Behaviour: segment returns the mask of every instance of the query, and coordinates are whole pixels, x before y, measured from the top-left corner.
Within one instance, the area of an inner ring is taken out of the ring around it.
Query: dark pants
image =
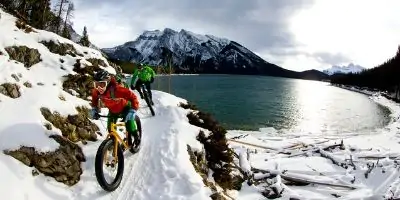
[[[143,94],[141,90],[141,85],[144,84],[146,89],[147,90],[149,95],[150,101],[152,101],[152,97],[151,86],[152,81],[143,82],[143,81],[139,79],[136,83],[135,88],[139,93],[141,98],[143,99]]]

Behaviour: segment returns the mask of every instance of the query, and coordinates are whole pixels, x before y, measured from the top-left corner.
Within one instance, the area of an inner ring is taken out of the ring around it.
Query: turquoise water
[[[152,85],[152,89],[168,92],[193,102],[202,110],[212,113],[219,122],[229,129],[254,130],[261,128],[272,127],[276,129],[285,129],[309,132],[350,132],[382,127],[389,122],[389,111],[371,100],[365,95],[331,86],[327,83],[322,82],[262,76],[207,75],[196,75],[194,76],[158,76]]]

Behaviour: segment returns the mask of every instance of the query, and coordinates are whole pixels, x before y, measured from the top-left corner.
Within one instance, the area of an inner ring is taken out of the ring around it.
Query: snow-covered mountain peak
[[[149,31],[147,30],[143,32],[144,33],[140,35],[143,37],[158,37],[162,35],[164,33],[159,30],[155,30]]]
[[[346,66],[333,66],[330,68],[322,71],[325,73],[329,75],[332,75],[338,73],[348,74],[349,73],[357,73],[361,72],[366,69],[365,68],[359,65],[355,65],[354,63],[350,63]]]

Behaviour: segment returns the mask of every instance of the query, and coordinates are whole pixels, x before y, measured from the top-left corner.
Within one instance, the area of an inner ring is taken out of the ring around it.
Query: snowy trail
[[[138,114],[141,118],[143,131],[142,146],[140,151],[133,155],[128,151],[124,153],[125,159],[124,175],[120,186],[113,192],[108,193],[101,189],[96,180],[94,173],[94,158],[98,147],[102,139],[84,151],[88,153],[89,160],[85,164],[87,169],[82,176],[84,182],[77,185],[73,190],[73,197],[70,199],[79,200],[86,200],[95,198],[101,200],[154,199],[210,199],[211,191],[205,187],[199,175],[195,174],[194,169],[190,162],[186,146],[188,142],[182,134],[190,135],[190,132],[196,133],[200,129],[187,123],[181,123],[187,120],[184,112],[176,106],[177,100],[167,101],[161,92],[153,91],[156,115],[151,117],[145,105],[144,100],[140,100],[141,105]]]

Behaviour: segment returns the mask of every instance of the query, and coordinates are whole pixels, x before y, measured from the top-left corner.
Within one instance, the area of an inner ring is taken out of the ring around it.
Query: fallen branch
[[[239,155],[239,165],[242,170],[246,175],[246,176],[250,177],[252,173],[251,168],[250,161],[249,163],[249,158],[247,152],[241,152]]]
[[[342,150],[346,149],[345,148],[343,143],[343,139],[341,142],[342,143],[327,146],[323,148],[321,148],[325,151],[327,151],[331,149],[336,149],[334,148],[338,147]]]
[[[280,149],[275,148],[271,147],[263,146],[249,143],[240,141],[233,140],[231,139],[226,139],[229,141],[238,143],[243,144],[250,146],[261,148],[269,150],[279,151]]]
[[[350,164],[353,168],[353,170],[356,170],[356,166],[353,161],[352,156],[351,154],[350,157]]]
[[[317,173],[319,173],[319,175],[327,177],[330,177],[325,174],[326,173],[319,172],[315,169],[312,167],[308,165],[305,165],[308,167],[312,170]],[[332,178],[339,182],[343,184],[349,184],[337,178],[331,177]],[[353,181],[352,183],[354,183]],[[355,177],[354,178],[355,180]]]
[[[357,189],[356,187],[348,185],[344,185],[332,183],[321,182],[313,180],[310,180],[298,177],[291,176],[284,174],[285,173],[269,170],[265,170],[256,168],[252,168],[253,171],[258,171],[264,173],[268,173],[275,176],[280,175],[280,177],[286,180],[287,181],[296,182],[302,184],[314,184],[325,185],[334,187],[338,187],[350,189]]]
[[[322,149],[320,149],[315,153],[320,153],[322,157],[326,158],[332,161],[333,163],[334,164],[338,166],[343,167],[345,169],[347,169],[348,168],[348,164],[339,160],[339,159],[334,157],[334,156],[327,152]]]
[[[332,144],[334,145],[329,145],[321,148],[317,147],[312,147],[305,149],[299,149],[304,152],[297,153],[293,153],[288,156],[288,158],[292,157],[301,156],[306,154],[310,152],[313,153],[319,153],[320,149],[324,150],[325,151],[329,151],[327,150],[333,149],[337,147],[341,147],[344,145],[342,144]]]
[[[359,156],[356,158],[369,159],[373,160],[377,159],[377,160],[386,158],[388,157],[386,156]],[[399,159],[399,156],[389,156],[388,158],[391,159],[396,160],[394,159]]]
[[[366,172],[364,174],[366,179],[367,178],[369,177],[369,175],[375,167],[375,163],[367,163],[367,168],[368,168]]]

